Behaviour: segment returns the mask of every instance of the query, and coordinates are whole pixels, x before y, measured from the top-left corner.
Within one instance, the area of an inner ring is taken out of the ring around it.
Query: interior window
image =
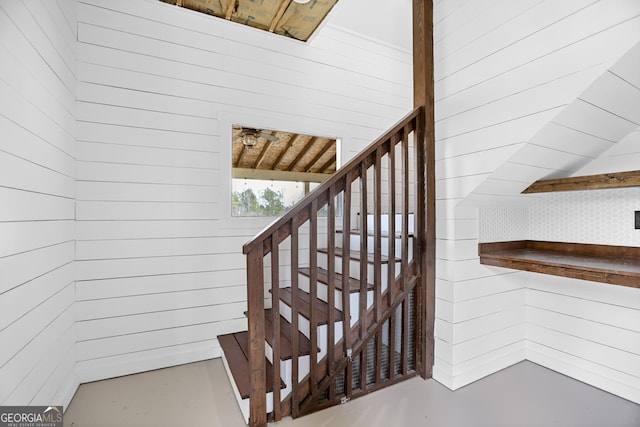
[[[232,182],[232,215],[240,217],[253,216],[279,216],[310,192],[312,188],[325,180],[336,170],[337,164],[338,140],[334,138],[301,134],[275,130],[260,129],[234,125],[233,129]]]

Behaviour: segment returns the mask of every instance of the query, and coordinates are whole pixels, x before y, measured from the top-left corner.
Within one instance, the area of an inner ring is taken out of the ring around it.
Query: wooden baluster
[[[317,218],[318,204],[317,198],[311,201],[309,216],[309,255],[310,275],[309,279],[310,285],[309,293],[310,303],[310,336],[311,346],[314,347],[318,345],[317,327],[318,323],[317,303],[318,299],[317,294],[317,248],[318,244],[317,233]],[[311,393],[314,394],[317,390],[317,353],[313,350],[310,354],[310,369]]]
[[[257,246],[247,254],[247,280],[248,328],[249,340],[248,344],[250,377],[250,425],[256,427],[266,425],[266,366],[264,350],[265,342],[264,303],[264,271],[263,244]]]
[[[390,316],[389,325],[389,380],[394,380],[396,370],[395,359],[396,347],[395,349],[396,333],[396,316],[395,312]]]
[[[349,260],[350,244],[351,220],[352,210],[351,206],[352,200],[352,191],[353,171],[348,171],[344,177],[345,182],[343,196],[343,217],[342,268],[342,290],[341,294],[343,314],[343,330],[344,356],[350,355],[352,349],[351,345],[350,308],[350,297],[349,293],[350,285],[349,279],[350,275],[350,258]],[[352,394],[352,364],[351,361],[346,366],[344,392],[347,398],[350,398]]]
[[[329,308],[328,319],[327,349],[328,361],[328,366],[327,373],[332,374],[335,369],[335,353],[334,349],[335,343],[335,309],[335,282],[334,278],[335,272],[336,219],[335,198],[335,186],[330,186],[327,207],[327,250],[327,273],[328,277],[327,290],[327,299]],[[335,380],[331,382],[329,390],[329,401],[334,402],[336,398]],[[343,234],[347,235],[349,234],[346,230]]]
[[[374,170],[374,262],[374,311],[375,323],[379,323],[382,313],[382,275],[381,271],[382,259],[382,180],[382,149],[380,146],[376,151],[375,155]],[[381,381],[382,355],[382,334],[378,333],[375,338],[376,350],[374,371],[375,369],[375,381],[378,385]]]
[[[407,375],[408,371],[409,336],[409,311],[408,296],[402,301],[402,359],[401,363],[402,371],[402,375]]]
[[[297,213],[291,220],[291,292],[292,296],[291,301],[292,346],[292,413],[295,418],[299,413],[300,398],[299,383],[299,335],[299,324],[297,303],[298,285],[299,278],[298,274],[299,270],[299,222]]]
[[[282,420],[281,395],[281,390],[279,386],[281,374],[281,365],[280,356],[281,352],[280,333],[281,329],[280,320],[280,313],[279,298],[280,300],[279,285],[280,281],[279,274],[279,244],[272,234],[271,239],[271,272],[272,288],[271,292],[272,302],[272,318],[273,330],[272,349],[273,371],[273,382],[274,386],[273,391],[274,415],[274,421]]]
[[[429,327],[426,319],[427,313],[426,292],[429,288],[427,284],[428,271],[427,262],[427,211],[430,207],[427,197],[427,157],[424,128],[424,114],[421,113],[414,121],[415,125],[414,136],[416,155],[417,197],[417,207],[416,212],[414,257],[417,261],[418,273],[421,278],[418,284],[418,290],[415,294],[415,311],[414,315],[416,332],[415,337],[416,359],[416,370],[422,374],[429,371],[432,367],[422,366],[429,363],[425,358],[425,350],[421,342],[427,343],[431,341],[423,335]]]
[[[402,289],[406,290],[407,281],[409,277],[408,260],[408,232],[409,212],[410,206],[409,202],[410,198],[410,190],[409,167],[410,163],[409,160],[408,137],[406,129],[403,129],[402,134],[402,185],[403,205],[402,218],[401,241],[402,246],[401,261],[401,267],[402,281],[403,285]]]
[[[392,305],[394,296],[392,291],[396,276],[396,198],[397,194],[396,187],[396,149],[397,145],[400,140],[400,135],[396,132],[392,137],[390,144],[389,155],[389,227],[388,225],[390,239],[392,239],[393,244],[390,243],[388,258],[389,258],[388,269],[387,291],[388,295],[388,306]]]
[[[364,161],[361,163],[360,180],[360,188],[361,192],[360,197],[361,226],[360,233],[360,253],[359,257],[360,275],[359,310],[360,336],[362,338],[366,335],[367,329],[367,323],[366,319],[367,309],[367,297],[368,279],[367,275],[368,265],[368,194],[367,167]],[[366,344],[360,354],[361,359],[360,370],[361,381],[360,382],[361,390],[366,390],[367,349]]]

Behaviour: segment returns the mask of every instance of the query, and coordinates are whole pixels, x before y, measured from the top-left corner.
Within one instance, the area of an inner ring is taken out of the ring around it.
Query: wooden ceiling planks
[[[263,131],[263,133],[277,137],[278,141],[272,141],[264,137],[258,137],[254,146],[244,146],[242,139],[242,127],[236,126],[233,130],[232,164],[233,168],[296,173],[296,177],[301,173],[331,175],[336,169],[336,156],[337,144],[336,139],[277,131]]]
[[[259,1],[243,0],[159,0],[163,2],[179,6],[248,26],[303,41],[307,41],[339,0],[311,0],[304,5],[291,0],[263,0]]]

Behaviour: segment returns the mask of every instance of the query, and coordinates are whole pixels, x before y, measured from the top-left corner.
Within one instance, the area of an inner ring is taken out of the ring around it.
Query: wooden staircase
[[[219,336],[225,366],[246,421],[253,426],[266,426],[267,414],[275,421],[290,415],[295,417],[337,404],[404,380],[421,372],[424,358],[426,287],[423,273],[426,269],[425,175],[425,149],[421,132],[423,109],[417,108],[282,217],[243,247],[247,259],[248,309],[248,331]]]

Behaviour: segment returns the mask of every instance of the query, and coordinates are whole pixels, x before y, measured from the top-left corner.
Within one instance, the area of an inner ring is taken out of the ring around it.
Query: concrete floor
[[[522,362],[454,392],[432,380],[426,381],[415,378],[373,394],[296,420],[288,419],[273,424],[274,427],[362,426],[373,427],[405,426],[444,427],[530,427],[560,426],[591,427],[640,427],[640,406],[529,362]],[[201,427],[241,427],[245,425],[237,405],[220,358],[129,376],[81,385],[64,415],[64,427],[114,427],[125,426],[174,427],[178,426]]]

